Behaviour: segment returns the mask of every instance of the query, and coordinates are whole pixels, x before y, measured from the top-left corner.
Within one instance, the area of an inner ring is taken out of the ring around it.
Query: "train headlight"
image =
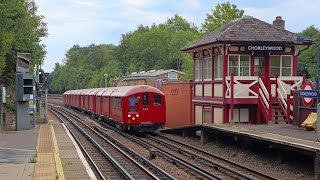
[[[132,120],[135,120],[134,116],[133,118],[132,116]]]
[[[128,113],[128,117],[131,117],[130,113],[129,115]]]
[[[136,117],[139,117],[139,114],[136,114]]]

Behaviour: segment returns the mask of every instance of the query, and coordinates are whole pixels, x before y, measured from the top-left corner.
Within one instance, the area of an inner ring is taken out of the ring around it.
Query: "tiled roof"
[[[293,43],[294,39],[297,38],[297,34],[293,33],[289,31],[280,29],[270,24],[250,16],[245,16],[235,20],[220,28],[215,31],[211,32],[199,40],[198,40],[192,44],[182,48],[182,51],[186,51],[190,49],[209,44],[223,42],[227,43],[230,42],[266,42],[273,43],[271,42]]]

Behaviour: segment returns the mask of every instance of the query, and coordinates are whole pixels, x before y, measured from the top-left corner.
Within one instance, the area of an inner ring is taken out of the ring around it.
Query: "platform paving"
[[[16,179],[24,179],[31,180],[35,163],[30,163],[36,153],[36,147],[38,134],[39,126],[37,126],[29,130],[17,131],[6,131],[0,133],[0,179],[9,179],[7,180]]]
[[[59,152],[62,166],[64,174],[64,177],[67,179],[87,180],[92,179],[96,179],[92,171],[86,161],[84,157],[80,151],[80,149],[76,148],[73,141],[70,138],[71,135],[66,132],[66,129],[63,124],[57,123],[53,125],[57,140],[57,144],[59,148]]]
[[[229,132],[229,133],[243,135],[257,139],[262,140],[273,142],[279,144],[285,145],[310,151],[315,152],[320,150],[320,142],[317,141],[316,137],[316,133],[313,131],[307,131],[302,128],[300,128],[290,125],[285,124],[263,125],[257,125],[239,124],[233,123],[235,124],[204,124],[203,126],[211,127],[211,128],[222,131]]]

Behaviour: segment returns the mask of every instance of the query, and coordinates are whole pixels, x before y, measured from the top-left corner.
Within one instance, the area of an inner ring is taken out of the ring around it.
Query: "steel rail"
[[[98,173],[100,177],[104,180],[106,180],[106,178],[102,173],[94,161],[89,154],[85,149],[73,132],[72,132],[68,126],[65,127],[69,130],[69,132],[73,137],[81,149],[85,154],[89,160],[90,162]],[[50,111],[63,122],[62,117],[54,110],[50,108],[49,107],[49,111]]]
[[[103,148],[87,133],[79,126],[69,118],[67,117],[57,110],[56,111],[63,116],[77,128],[92,144],[109,160],[121,173],[126,179],[131,179],[131,180],[135,179],[125,170],[125,168],[120,165],[107,151]]]
[[[98,127],[99,126],[95,123],[94,123],[97,127],[94,127],[94,129],[108,138],[114,143],[127,152],[138,158],[142,163],[146,164],[156,171],[164,176],[163,178],[172,180],[177,179],[175,178],[160,168],[152,163],[152,162],[143,157],[139,154],[133,151],[129,148],[111,136],[105,133],[105,129],[101,127]],[[75,118],[77,118],[79,117],[69,112],[64,110],[65,109],[60,109],[62,110],[66,113],[67,113],[71,116]]]
[[[218,162],[212,160],[202,155],[190,151],[176,145],[154,137],[150,135],[146,135],[146,137],[153,141],[154,141],[168,148],[183,154],[192,158],[200,162],[202,161],[203,162],[207,165],[214,168],[220,169],[225,172],[229,174],[231,174],[235,176],[235,178],[242,178],[250,180],[252,180],[257,179],[254,177],[246,174],[237,170],[233,169],[228,166],[224,166],[230,164],[231,165],[236,166],[236,168],[243,169],[258,176],[262,177],[266,179],[277,179],[270,176],[264,174],[247,168],[243,166],[241,166],[231,161],[225,160],[222,164]],[[196,151],[203,153],[212,157],[216,157],[208,153],[205,153],[205,151],[198,151],[198,147],[197,149],[191,146],[185,146]],[[184,145],[184,144],[177,141],[176,142],[177,144],[181,144]],[[221,159],[219,158],[220,161],[222,161]]]
[[[71,116],[73,115],[67,114],[77,120],[78,122],[82,124],[88,128],[101,138],[105,141],[109,143],[111,145],[116,149],[119,151],[128,158],[142,170],[147,174],[154,179],[159,179],[159,178],[143,166],[134,159],[132,157],[122,150],[116,145],[114,143],[107,139],[94,129],[89,126],[83,122],[79,119],[75,117]],[[72,120],[70,121],[73,123],[75,123]],[[145,162],[148,160],[144,159],[146,160]],[[76,126],[78,126],[77,124]],[[80,126],[79,128],[81,128]],[[172,179],[171,177],[170,179]]]
[[[145,148],[147,149],[151,149],[152,148],[157,150],[157,153],[161,153],[160,154],[163,158],[168,159],[172,162],[181,166],[185,168],[186,169],[190,170],[195,174],[198,176],[200,176],[205,179],[222,179],[212,174],[205,171],[200,168],[193,165],[180,158],[179,158],[172,154],[168,153],[145,142],[139,138],[135,136],[130,135],[114,127],[104,123],[101,123],[101,125],[102,125],[117,132],[123,136],[139,144]],[[115,139],[106,133],[102,133],[104,135],[109,137],[107,138],[110,138]],[[99,127],[96,128],[101,129],[101,132],[102,132],[106,129]],[[64,110],[65,111],[71,114],[73,114],[71,112]]]

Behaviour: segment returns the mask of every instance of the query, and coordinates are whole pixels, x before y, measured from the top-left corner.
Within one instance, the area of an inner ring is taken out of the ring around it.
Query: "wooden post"
[[[258,76],[259,80],[258,78],[258,100],[257,115],[258,115],[257,118],[257,124],[261,124],[261,109],[260,109],[262,105],[261,106],[260,100],[261,102],[261,96],[259,90],[261,89],[259,81],[260,81],[261,77],[261,73],[259,73]]]
[[[234,112],[234,75],[232,72],[231,77],[231,83],[230,81],[231,85],[230,88],[231,86],[231,93],[230,98],[231,98],[230,102],[231,101],[230,105],[231,115],[231,119],[233,122]]]
[[[278,89],[278,85],[279,87],[278,82],[279,75],[280,74],[276,73],[276,97],[278,97],[278,90],[277,92]]]
[[[287,107],[286,111],[287,117],[286,115],[287,121],[288,124],[292,124],[290,115],[291,113],[290,104],[291,106],[291,97],[288,93],[287,96]]]
[[[268,101],[269,105],[269,111],[268,114],[269,112],[269,117],[268,121],[270,121],[272,117],[272,95],[270,92],[269,97],[269,103]]]

